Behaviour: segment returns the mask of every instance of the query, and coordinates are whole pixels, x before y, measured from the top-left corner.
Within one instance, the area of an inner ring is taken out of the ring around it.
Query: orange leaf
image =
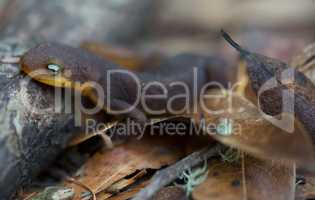
[[[209,174],[207,180],[200,185],[196,187],[192,194],[194,200],[222,200],[220,199],[229,200],[274,200],[294,200],[295,184],[295,168],[293,164],[286,166],[279,163],[268,161],[259,160],[255,158],[247,156],[243,156],[242,159],[242,163],[234,164],[230,164],[215,160],[210,161],[209,166]]]

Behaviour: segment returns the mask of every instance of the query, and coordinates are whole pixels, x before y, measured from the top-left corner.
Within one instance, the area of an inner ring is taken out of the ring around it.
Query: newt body
[[[45,84],[57,87],[68,87],[83,91],[82,93],[87,96],[93,101],[97,103],[101,98],[105,100],[103,109],[110,113],[114,110],[129,110],[123,114],[139,121],[145,121],[148,114],[159,115],[171,112],[167,107],[170,101],[172,109],[181,112],[187,111],[187,99],[183,95],[180,99],[178,95],[182,94],[189,96],[189,106],[198,102],[193,102],[193,98],[200,93],[201,87],[207,83],[211,77],[210,74],[213,63],[211,59],[205,59],[207,57],[188,54],[179,55],[169,59],[160,65],[161,67],[139,72],[129,71],[118,65],[82,49],[67,46],[58,44],[42,44],[29,50],[21,59],[21,67],[23,71],[34,79]],[[165,95],[164,97],[156,98],[146,98],[144,104],[137,102],[138,95],[143,96],[140,92],[146,88],[145,95]],[[89,84],[86,83],[96,83],[103,89],[105,96],[100,96],[94,89],[83,87]],[[165,109],[165,113],[148,112],[148,110],[153,111],[159,111]],[[40,71],[40,75],[33,75],[35,71]],[[188,86],[184,88],[183,84]],[[182,84],[174,84],[179,82]]]

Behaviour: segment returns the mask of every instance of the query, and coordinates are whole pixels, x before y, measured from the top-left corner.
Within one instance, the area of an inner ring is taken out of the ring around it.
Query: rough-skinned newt
[[[73,88],[80,91],[95,103],[99,102],[102,97],[105,103],[103,109],[109,113],[115,110],[123,110],[131,107],[136,101],[140,94],[143,98],[142,90],[146,89],[145,95],[157,95],[166,94],[165,98],[145,98],[145,104],[138,103],[126,113],[121,115],[143,122],[146,121],[146,115],[155,115],[166,114],[171,111],[167,108],[168,101],[174,111],[187,112],[187,99],[183,95],[189,96],[189,106],[192,106],[193,100],[200,92],[201,87],[211,80],[211,72],[213,65],[219,63],[208,57],[189,54],[182,54],[168,59],[159,67],[140,72],[129,71],[118,65],[91,53],[83,49],[52,43],[45,43],[37,46],[31,49],[22,56],[21,61],[21,70],[39,82],[56,87]],[[103,90],[105,95],[101,97],[92,86],[93,83],[97,83]],[[159,111],[165,109],[167,113],[153,112],[150,111]],[[135,76],[140,81],[138,86]],[[163,92],[161,84],[165,87]],[[40,71],[40,74],[34,73],[35,72]],[[184,83],[187,87],[183,88]],[[130,74],[136,75],[132,77]],[[178,95],[182,95],[180,99]]]

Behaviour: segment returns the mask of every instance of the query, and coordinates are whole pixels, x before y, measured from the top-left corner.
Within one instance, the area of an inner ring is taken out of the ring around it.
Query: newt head
[[[68,88],[72,88],[79,89],[80,85],[85,83],[89,79],[86,74],[90,72],[84,68],[92,67],[80,62],[83,58],[89,57],[80,49],[78,49],[59,44],[49,43],[44,43],[46,44],[41,44],[31,49],[23,55],[20,62],[21,66],[21,70],[31,77],[35,80],[50,86]]]

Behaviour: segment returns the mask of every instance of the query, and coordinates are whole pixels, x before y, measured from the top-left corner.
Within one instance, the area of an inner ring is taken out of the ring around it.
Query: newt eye
[[[62,67],[60,65],[56,64],[48,64],[47,67],[48,70],[55,74],[57,74],[61,71]]]

